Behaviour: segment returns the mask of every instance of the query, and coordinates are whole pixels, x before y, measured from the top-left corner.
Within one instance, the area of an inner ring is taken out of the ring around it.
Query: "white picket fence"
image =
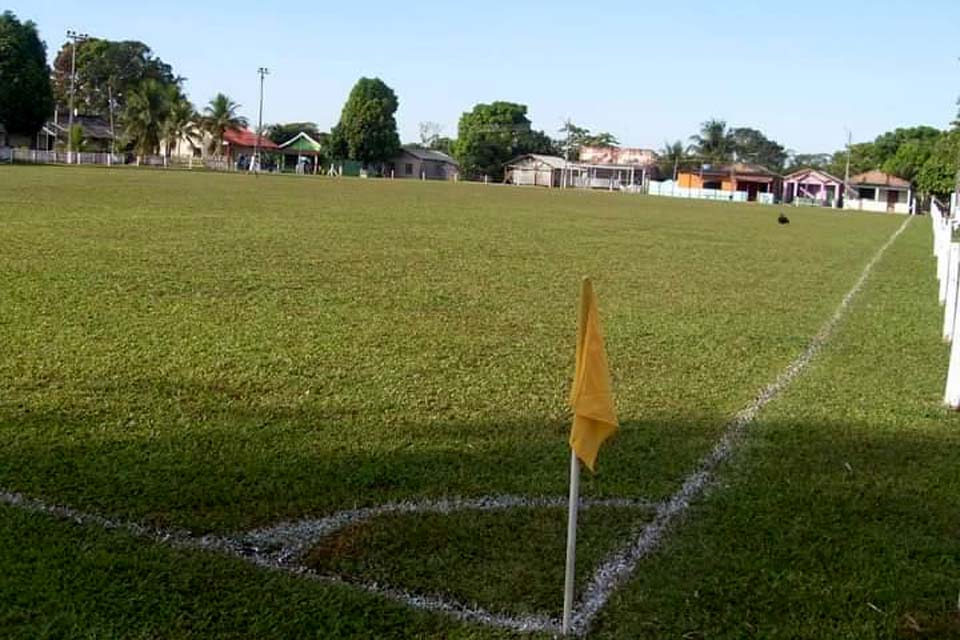
[[[939,301],[944,308],[943,339],[951,344],[948,374],[944,399],[945,404],[955,410],[960,410],[960,243],[953,241],[953,233],[956,227],[957,218],[948,216],[944,206],[934,199],[931,204],[931,214],[933,234],[933,253],[937,260],[937,275],[939,282]]]
[[[51,151],[6,147],[0,147],[0,163],[51,164],[120,165],[124,164],[125,160],[123,154],[56,151]]]

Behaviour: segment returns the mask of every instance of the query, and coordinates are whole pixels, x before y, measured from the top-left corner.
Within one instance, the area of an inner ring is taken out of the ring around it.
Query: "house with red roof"
[[[244,159],[248,160],[254,156],[255,151],[258,147],[260,152],[280,152],[279,146],[271,140],[263,136],[259,136],[254,132],[247,129],[232,129],[224,132],[221,156],[226,159],[229,166],[234,167],[239,160]]]

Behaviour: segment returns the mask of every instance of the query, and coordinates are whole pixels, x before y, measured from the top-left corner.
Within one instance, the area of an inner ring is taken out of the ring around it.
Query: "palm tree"
[[[666,142],[659,153],[659,164],[661,173],[664,174],[671,172],[672,180],[676,180],[678,175],[678,171],[680,167],[687,158],[687,152],[680,139],[672,143]]]
[[[193,105],[186,97],[179,93],[170,105],[167,117],[163,124],[162,134],[166,149],[167,158],[169,158],[171,151],[181,140],[185,140],[195,146],[199,143],[200,133],[197,123],[198,117]]]
[[[718,119],[711,119],[702,123],[699,135],[691,136],[692,148],[702,159],[714,163],[720,163],[727,162],[731,159],[733,150],[733,142],[725,121]]]
[[[203,129],[211,135],[211,148],[215,156],[219,158],[222,151],[224,133],[228,130],[242,128],[247,126],[247,118],[237,115],[240,105],[222,93],[218,93],[205,108],[202,120]]]
[[[132,142],[139,161],[145,156],[158,152],[163,128],[168,115],[172,99],[179,92],[176,86],[164,84],[156,80],[148,78],[139,83],[127,96],[127,104],[123,115],[125,137]]]

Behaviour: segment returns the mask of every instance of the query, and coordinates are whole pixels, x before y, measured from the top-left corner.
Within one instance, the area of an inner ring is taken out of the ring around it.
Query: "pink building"
[[[787,175],[784,179],[782,189],[782,199],[784,203],[804,204],[820,206],[840,207],[843,194],[843,181],[823,171],[812,169],[803,169]]]

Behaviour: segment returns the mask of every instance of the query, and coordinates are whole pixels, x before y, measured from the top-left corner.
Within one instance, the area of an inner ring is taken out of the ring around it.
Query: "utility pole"
[[[68,164],[73,164],[73,148],[72,133],[74,114],[74,101],[76,78],[76,50],[78,43],[89,38],[88,34],[78,32],[69,28],[66,32],[66,37],[72,41],[71,54],[71,76],[69,106],[68,127]]]
[[[847,142],[847,152],[845,172],[844,183],[844,200],[848,197],[850,173],[851,152],[852,144],[852,131],[847,130],[848,137]]]
[[[260,168],[260,138],[262,130],[263,101],[264,85],[264,77],[269,74],[269,70],[265,67],[261,67],[257,70],[260,80],[259,109],[258,120],[258,125],[256,133],[254,156],[254,166],[250,166],[252,171],[255,165],[255,171],[259,174]]]

